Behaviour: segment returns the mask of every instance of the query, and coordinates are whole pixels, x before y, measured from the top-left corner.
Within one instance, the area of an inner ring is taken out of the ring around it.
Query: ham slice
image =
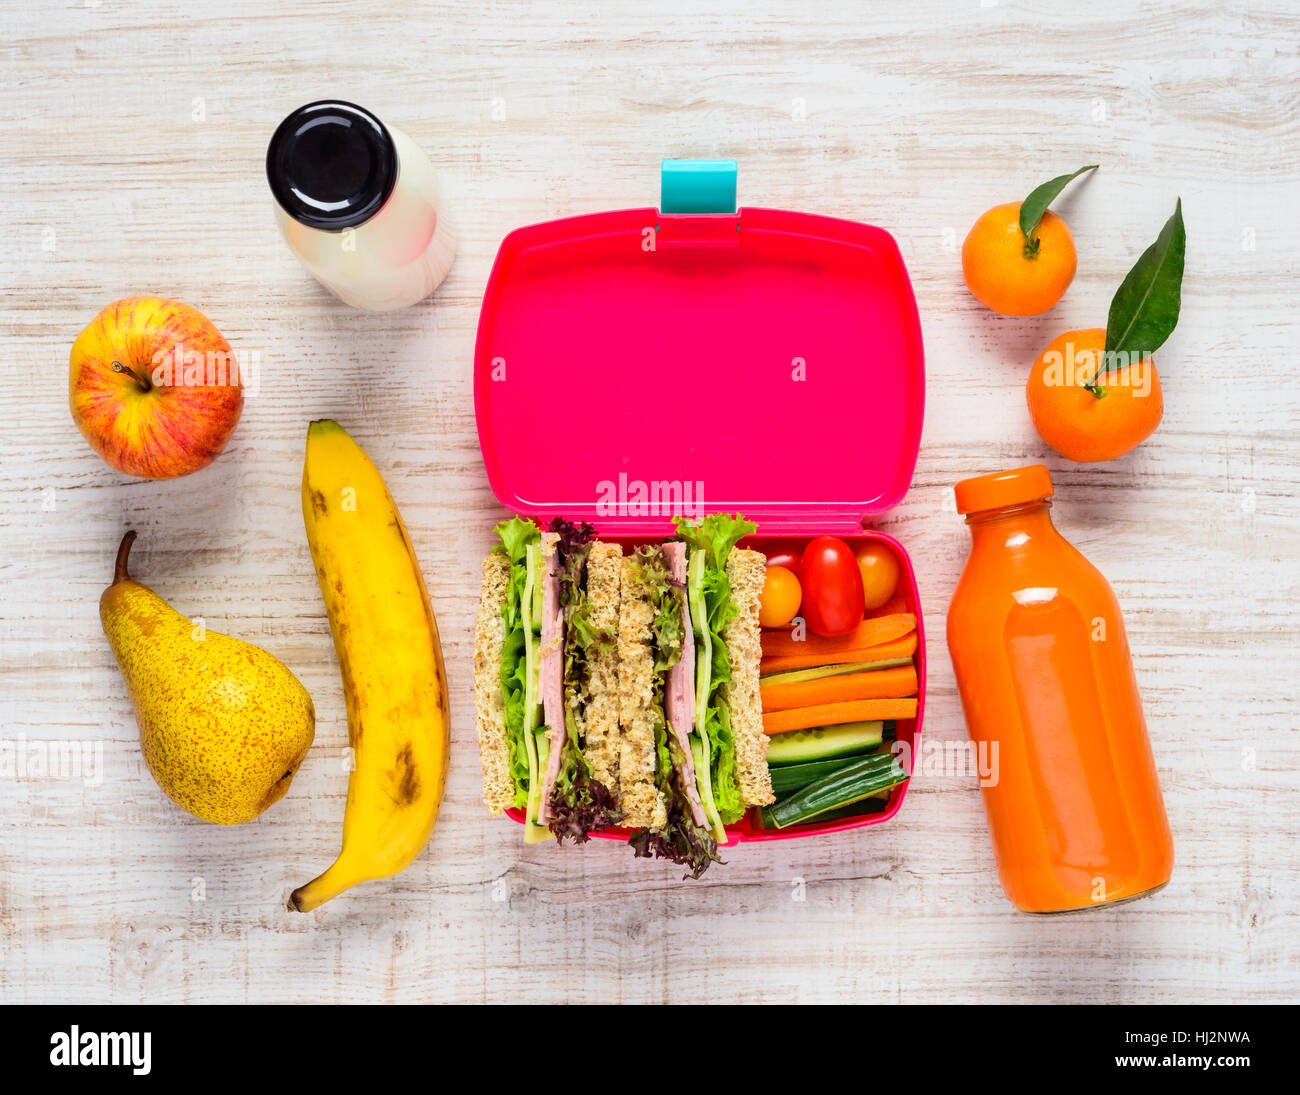
[[[543,707],[543,717],[548,732],[549,752],[541,789],[538,820],[544,824],[552,819],[550,803],[562,762],[562,746],[567,735],[563,696],[563,615],[559,595],[559,557],[557,548],[558,534],[548,532],[542,534],[542,558],[543,572],[540,659],[540,685]]]
[[[675,540],[662,546],[671,581],[683,590],[681,608],[684,633],[682,653],[678,662],[669,669],[666,690],[666,714],[670,729],[680,748],[684,758],[680,775],[695,823],[700,826],[707,826],[706,814],[700,800],[689,736],[694,728],[695,704],[695,647],[693,631],[685,590],[687,577],[687,544]]]

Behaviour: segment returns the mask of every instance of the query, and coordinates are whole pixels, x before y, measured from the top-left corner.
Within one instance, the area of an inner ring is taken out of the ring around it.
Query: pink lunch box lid
[[[759,523],[760,533],[859,531],[863,517],[892,509],[910,486],[922,427],[924,376],[920,324],[910,282],[896,241],[881,228],[821,216],[744,207],[734,214],[661,214],[653,209],[624,210],[552,221],[516,230],[500,246],[482,305],[475,356],[476,417],[485,466],[494,493],[508,509],[543,521],[555,516],[589,521],[603,534],[657,535],[669,531],[675,512],[738,511]]]

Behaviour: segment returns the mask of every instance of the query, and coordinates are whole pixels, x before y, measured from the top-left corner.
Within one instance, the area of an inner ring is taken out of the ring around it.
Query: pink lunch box
[[[662,207],[615,211],[552,221],[515,230],[502,241],[483,299],[475,352],[475,410],[482,452],[491,488],[507,509],[543,523],[556,516],[591,523],[602,537],[631,545],[670,536],[676,513],[741,512],[759,526],[743,547],[836,534],[855,546],[872,539],[888,543],[902,564],[899,594],[917,619],[918,716],[896,726],[909,764],[915,756],[924,712],[926,665],[921,608],[912,563],[898,540],[864,527],[865,520],[897,505],[910,485],[923,422],[924,372],[920,323],[908,274],[894,238],[878,226],[780,210],[734,207],[734,161],[664,161]],[[747,840],[793,839],[879,824],[895,816],[906,796],[907,784],[897,787],[883,812],[765,831],[756,809],[729,830],[728,846]],[[598,834],[623,840],[624,830]]]

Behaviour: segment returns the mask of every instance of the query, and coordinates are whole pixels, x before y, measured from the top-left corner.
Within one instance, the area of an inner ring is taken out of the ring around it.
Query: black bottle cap
[[[363,224],[383,206],[394,188],[398,170],[397,154],[391,135],[378,118],[354,104],[336,99],[308,103],[289,114],[278,126],[268,146],[266,164],[268,183],[277,202],[290,217],[307,226],[327,230],[342,230]]]

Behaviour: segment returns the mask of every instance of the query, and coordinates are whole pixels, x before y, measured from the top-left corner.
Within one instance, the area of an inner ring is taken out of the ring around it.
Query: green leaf
[[[1094,164],[1082,167],[1073,173],[1056,177],[1034,189],[1022,202],[1019,215],[1020,228],[1029,246],[1035,246],[1033,234],[1051,203],[1071,181],[1086,172],[1096,170],[1099,165]]]
[[[1113,352],[1123,352],[1130,355],[1152,353],[1164,343],[1175,328],[1179,317],[1186,237],[1179,198],[1174,213],[1164,226],[1155,242],[1144,252],[1115,293],[1109,311],[1105,342],[1108,366]]]
[[[757,525],[738,514],[734,516],[719,513],[707,515],[697,523],[680,516],[673,519],[678,537],[690,544],[705,551],[708,565],[720,570],[724,568],[731,549],[740,539],[757,531]]]
[[[526,580],[526,565],[521,562],[512,565],[510,582],[502,609],[505,631],[500,672],[500,679],[504,704],[504,720],[509,750],[511,776],[515,785],[515,806],[521,808],[527,805],[530,770],[525,733],[525,701],[527,666],[525,629],[527,625],[522,606],[522,595]]]
[[[500,539],[500,546],[513,563],[522,562],[527,544],[539,539],[539,530],[534,522],[517,516],[497,524],[496,530]]]

